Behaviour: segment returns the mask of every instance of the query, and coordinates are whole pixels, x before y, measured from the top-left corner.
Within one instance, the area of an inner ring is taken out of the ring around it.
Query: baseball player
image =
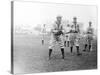
[[[41,28],[42,38],[42,45],[44,45],[44,37],[46,33],[46,28],[44,23],[42,30]]]
[[[69,36],[70,38],[70,31],[71,29],[69,23],[66,28],[65,39],[65,43],[64,44],[66,48],[66,43],[67,41],[67,45],[69,48],[70,41]]]
[[[93,34],[92,22],[90,20],[89,25],[89,26],[86,32],[86,36],[85,36],[87,44],[86,42],[85,47],[83,51],[86,51],[88,45],[89,47],[89,52],[92,46]]]
[[[74,44],[75,38],[75,28],[73,24],[71,27],[70,34],[70,38],[69,36],[70,40],[70,48],[72,54]]]
[[[62,16],[57,16],[56,19],[55,23],[54,23],[52,28],[51,31],[51,35],[49,45],[49,60],[50,58],[52,53],[53,47],[56,45],[54,44],[58,44],[60,46],[62,55],[62,59],[64,59],[64,39],[63,35],[64,31],[62,21]]]

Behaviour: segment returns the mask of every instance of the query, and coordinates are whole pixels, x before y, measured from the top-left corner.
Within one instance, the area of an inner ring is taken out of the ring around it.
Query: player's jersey
[[[70,32],[71,28],[70,27],[66,27],[65,30],[67,34]]]
[[[52,35],[56,37],[57,35],[56,36],[57,32],[60,37],[60,35],[59,35],[62,31],[63,34],[64,31],[62,22],[59,26],[58,26],[56,22],[55,22],[52,27],[51,30],[51,35]]]
[[[93,34],[93,28],[89,27],[87,30],[87,34]]]
[[[90,26],[87,30],[85,35],[84,36],[84,41],[83,42],[87,44],[91,44],[91,42],[93,39],[93,28],[90,28]]]

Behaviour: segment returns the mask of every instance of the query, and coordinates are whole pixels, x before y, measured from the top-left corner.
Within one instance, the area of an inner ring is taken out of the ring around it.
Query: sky
[[[48,25],[48,27],[52,26],[52,25],[56,19],[56,16],[61,15],[63,20],[66,21],[70,20],[69,21],[71,22],[73,19],[73,17],[77,17],[77,21],[83,23],[84,27],[83,25],[83,29],[86,29],[88,26],[88,22],[91,21],[92,21],[93,27],[95,30],[97,27],[97,10],[96,6],[82,5],[63,4],[47,3],[30,2],[19,1],[15,1],[14,4],[14,27],[18,26],[22,26],[22,25],[27,27],[28,28],[32,28],[34,29],[36,27],[40,27],[44,24]]]

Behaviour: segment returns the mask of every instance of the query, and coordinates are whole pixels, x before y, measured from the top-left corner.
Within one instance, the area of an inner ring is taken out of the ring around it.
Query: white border
[[[10,12],[11,14],[10,9],[10,0],[0,0],[0,75],[12,75],[8,72],[10,72],[10,53],[11,47],[10,49],[11,45],[10,47],[11,39],[10,41],[11,36],[10,34],[11,26],[10,19],[11,17]],[[60,3],[75,4],[90,5],[97,5],[98,7],[98,12],[99,14],[100,12],[100,0],[39,0],[37,1],[45,2],[49,2]],[[96,70],[90,70],[74,71],[61,72],[45,73],[36,73],[37,75],[41,74],[42,75],[47,75],[45,74],[52,75],[56,75],[54,74],[59,75],[63,74],[67,75],[65,74],[70,75],[76,75],[74,74],[81,75],[79,74],[83,75],[85,74],[89,75],[87,74],[95,75],[99,75],[100,71],[100,69]],[[99,32],[100,27],[99,26],[100,22],[98,22],[98,57],[99,59],[100,55],[99,52],[100,54],[99,48],[100,50],[99,46],[100,48],[99,44],[100,42],[99,38],[100,34],[99,35],[100,31]],[[98,59],[98,66],[100,66],[99,62],[100,60]],[[99,21],[100,16],[98,13],[98,19]],[[27,75],[34,75],[32,74],[24,74]],[[33,0],[35,1],[37,0]]]

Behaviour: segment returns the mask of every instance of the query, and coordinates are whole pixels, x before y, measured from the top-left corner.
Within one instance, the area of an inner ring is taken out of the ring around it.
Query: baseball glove
[[[56,36],[59,36],[64,33],[61,31],[57,31],[59,32],[55,33]]]

